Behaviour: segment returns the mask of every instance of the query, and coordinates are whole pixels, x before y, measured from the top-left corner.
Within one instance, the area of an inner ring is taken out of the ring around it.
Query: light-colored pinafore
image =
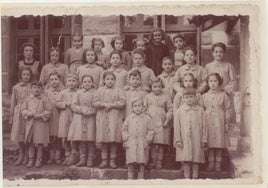
[[[140,163],[145,164],[148,162],[149,156],[149,144],[152,141],[154,132],[152,124],[152,119],[148,114],[142,113],[138,115],[131,113],[126,119],[124,122],[122,130],[122,136],[123,144],[126,149],[126,164],[135,163]]]
[[[68,135],[68,140],[73,141],[95,141],[96,133],[96,110],[93,106],[93,100],[95,96],[96,90],[94,89],[87,90],[83,89],[81,89],[73,96],[71,108],[72,109],[74,114],[73,116],[72,123],[71,123]]]

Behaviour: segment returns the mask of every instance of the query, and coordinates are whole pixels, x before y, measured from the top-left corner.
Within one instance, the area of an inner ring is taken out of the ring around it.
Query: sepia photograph
[[[1,23],[2,103],[2,157],[4,185],[23,185],[17,180],[31,181],[30,186],[41,180],[75,180],[120,180],[124,182],[128,180],[208,180],[252,180],[256,183],[261,182],[262,160],[258,157],[261,153],[261,137],[256,137],[255,131],[260,129],[259,119],[252,118],[252,112],[257,104],[252,99],[252,85],[256,82],[252,70],[252,60],[259,52],[254,51],[253,43],[259,43],[253,35],[252,28],[259,29],[255,24],[258,19],[257,6],[246,6],[239,12],[239,5],[229,5],[229,12],[221,11],[221,6],[210,7],[214,10],[193,8],[186,11],[188,7],[177,6],[162,8],[162,12],[152,5],[140,9],[136,6],[134,13],[127,14],[120,6],[110,7],[111,13],[100,14],[97,10],[107,11],[108,7],[87,7],[92,13],[86,14],[86,7],[79,9],[70,14],[61,7],[54,10],[62,10],[62,14],[55,14],[50,6],[50,12],[41,13],[20,9],[20,15],[9,13],[8,9],[16,13],[16,7],[2,6]]]

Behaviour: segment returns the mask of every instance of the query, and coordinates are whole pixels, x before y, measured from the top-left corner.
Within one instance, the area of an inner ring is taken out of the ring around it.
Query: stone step
[[[81,167],[72,166],[64,171],[53,170],[35,171],[29,172],[22,178],[27,180],[32,179],[68,179],[75,180],[79,179],[86,180],[94,179],[103,180],[110,180],[114,179],[119,180],[127,180],[127,169],[120,168],[116,169],[101,169],[97,168]],[[183,171],[179,170],[174,170],[162,169],[160,170],[145,170],[145,179],[166,179],[168,180],[183,179]],[[199,174],[200,178],[203,179],[209,178],[210,179],[225,179],[232,178],[231,173],[227,171],[217,172],[212,172],[200,171]]]

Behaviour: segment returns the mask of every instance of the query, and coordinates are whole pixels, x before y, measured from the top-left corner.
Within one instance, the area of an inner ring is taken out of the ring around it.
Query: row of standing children
[[[65,159],[62,164],[75,164],[78,149],[80,154],[80,159],[77,165],[82,166],[86,164],[92,167],[95,150],[95,143],[101,143],[101,155],[102,161],[99,168],[105,168],[109,164],[111,168],[116,168],[117,143],[121,142],[121,127],[124,119],[126,119],[122,130],[124,145],[127,145],[126,160],[129,165],[129,179],[133,174],[133,164],[140,163],[140,177],[143,176],[144,165],[148,160],[148,155],[143,155],[144,161],[138,155],[136,159],[130,159],[134,156],[131,151],[136,151],[131,147],[137,147],[141,144],[127,139],[138,129],[133,129],[141,116],[134,107],[140,105],[140,100],[131,100],[135,98],[142,99],[142,108],[146,108],[146,113],[140,113],[151,123],[146,123],[145,133],[148,144],[152,143],[150,148],[151,156],[150,168],[162,168],[163,149],[169,142],[170,121],[172,117],[172,110],[174,110],[174,143],[176,147],[183,150],[188,149],[187,153],[191,158],[181,158],[183,151],[177,152],[177,160],[182,161],[185,167],[185,173],[189,172],[189,160],[195,163],[204,162],[203,158],[195,161],[190,150],[196,149],[196,147],[185,146],[185,143],[197,144],[192,139],[189,132],[198,130],[192,128],[185,130],[180,127],[185,125],[182,120],[192,116],[189,110],[194,108],[178,108],[185,104],[183,97],[191,94],[198,99],[199,106],[205,107],[208,121],[208,134],[207,138],[209,150],[209,170],[220,170],[222,148],[226,147],[224,130],[227,130],[232,108],[229,97],[223,92],[231,94],[235,86],[235,75],[232,65],[223,61],[223,54],[226,47],[221,43],[213,45],[212,54],[215,60],[204,68],[195,64],[195,50],[185,48],[183,58],[175,52],[174,57],[178,69],[175,73],[173,61],[169,58],[160,58],[163,71],[157,80],[152,69],[145,66],[145,62],[150,65],[148,55],[153,53],[147,51],[142,44],[140,50],[135,50],[132,55],[133,68],[128,72],[124,69],[131,65],[127,61],[123,64],[122,50],[112,52],[109,58],[105,57],[98,60],[100,52],[89,49],[82,52],[82,61],[86,64],[77,66],[74,70],[77,74],[67,74],[72,64],[79,61],[75,60],[76,50],[70,55],[71,63],[67,66],[58,62],[59,58],[59,52],[56,48],[51,51],[51,63],[44,66],[41,72],[40,81],[45,85],[45,95],[41,94],[41,84],[35,82],[30,86],[31,71],[21,67],[21,82],[13,88],[11,109],[13,120],[11,139],[19,142],[19,158],[16,164],[27,163],[30,168],[34,163],[34,155],[33,142],[37,147],[37,159],[35,165],[37,167],[41,166],[42,158],[42,146],[49,144],[50,154],[49,163],[55,161],[61,164],[60,155],[61,141],[65,149]],[[218,82],[218,89],[211,89],[210,83],[206,84],[206,75],[211,75],[207,78],[213,77],[212,73],[219,73],[220,76],[214,76]],[[49,131],[40,128],[39,124],[49,120]],[[155,46],[159,34],[163,31],[155,30],[152,34]],[[186,93],[185,88],[195,87],[197,85],[197,95],[193,91]],[[177,113],[178,109],[185,109],[190,116],[182,115]],[[182,133],[177,130],[187,132],[189,142],[185,141]],[[73,42],[77,39],[78,43],[82,41],[82,37],[73,36]],[[207,85],[211,90],[201,97]],[[177,38],[184,40],[182,36],[178,35],[174,37],[175,47]],[[21,115],[27,120],[24,127]],[[181,43],[176,51],[182,50],[183,46]],[[67,88],[62,91],[64,80]],[[77,92],[78,82],[82,84]],[[185,65],[181,66],[182,60],[186,61]],[[205,131],[202,139],[206,140]],[[92,39],[102,43],[100,39]],[[23,100],[28,96],[27,100],[23,104]],[[123,44],[117,44],[115,39],[114,46]],[[149,151],[149,147],[144,147],[144,149]],[[196,166],[195,173],[192,177],[196,177]],[[48,103],[45,96],[50,99]],[[122,110],[126,104],[125,112]],[[190,177],[186,173],[184,177]],[[146,95],[149,90],[153,91]],[[93,46],[98,45],[93,42]],[[199,122],[204,122],[197,118]],[[29,151],[29,156],[25,153]],[[173,99],[174,103],[172,108]]]

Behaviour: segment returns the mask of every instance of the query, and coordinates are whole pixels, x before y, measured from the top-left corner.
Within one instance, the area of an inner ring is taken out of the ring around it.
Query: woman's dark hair
[[[221,42],[217,42],[219,43],[214,43],[211,48],[212,52],[214,51],[216,47],[221,47],[225,53],[226,49],[226,45],[223,43]]]
[[[20,49],[21,49],[22,53],[24,52],[25,47],[32,47],[33,49],[33,56],[35,56],[36,50],[37,49],[36,45],[32,44],[27,42],[28,43],[23,43]]]
[[[113,50],[110,54],[109,58],[110,57],[111,59],[112,55],[117,54],[121,57],[119,58],[122,59],[122,53],[121,52],[117,50]]]
[[[183,51],[184,56],[187,50],[191,50],[194,54],[196,57],[197,53],[196,49],[191,46],[188,46],[184,48]]]

